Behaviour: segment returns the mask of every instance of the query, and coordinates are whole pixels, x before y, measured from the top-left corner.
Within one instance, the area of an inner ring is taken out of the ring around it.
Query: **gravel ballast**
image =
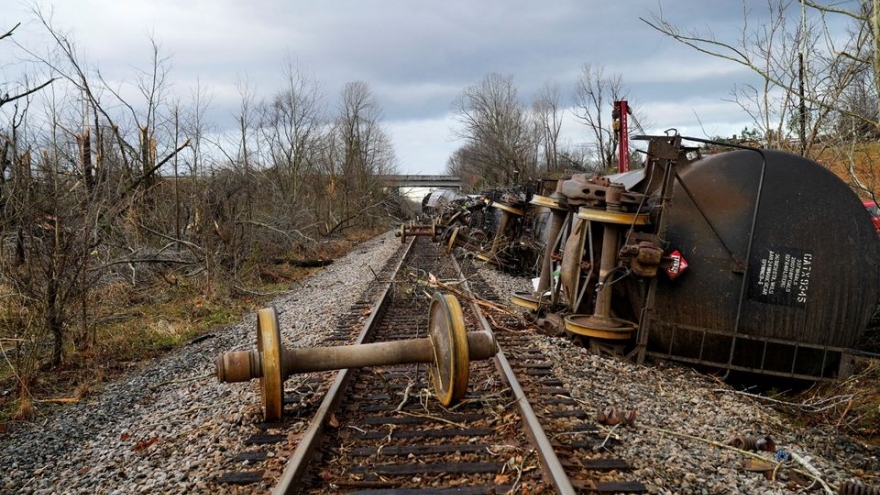
[[[777,448],[808,463],[832,489],[845,482],[860,484],[863,490],[873,487],[880,491],[880,447],[868,445],[828,429],[800,428],[759,398],[739,393],[723,382],[688,368],[665,362],[648,365],[638,365],[620,358],[594,354],[564,338],[533,334],[535,345],[557,364],[555,370],[587,413],[596,417],[607,410],[636,411],[637,419],[632,426],[619,425],[608,429],[606,434],[618,440],[611,449],[614,454],[629,461],[635,469],[622,474],[623,479],[641,481],[652,494],[763,494],[824,493],[819,483],[808,488],[796,483],[791,468],[807,470],[793,461],[779,465],[771,452],[739,452],[726,445],[737,437],[761,438],[769,435]],[[501,295],[530,290],[529,280],[482,268],[481,276]],[[774,468],[778,467],[775,480],[769,480],[762,474],[745,470],[745,463],[765,460]],[[509,311],[520,312],[515,306],[508,305]]]
[[[239,450],[249,429],[241,426],[259,422],[259,394],[254,384],[220,384],[214,377],[214,360],[220,352],[254,347],[256,318],[251,314],[237,325],[214,332],[216,336],[183,348],[143,366],[79,403],[25,425],[14,425],[10,434],[0,437],[0,493],[41,494],[202,494],[247,493],[248,489],[215,483],[215,478]],[[558,363],[556,371],[589,415],[610,408],[638,411],[634,426],[609,427],[606,434],[617,438],[612,453],[630,461],[635,469],[620,474],[622,479],[639,480],[655,494],[783,494],[808,492],[792,480],[791,470],[783,466],[774,482],[743,468],[748,455],[718,446],[737,436],[771,436],[778,447],[806,460],[833,487],[852,479],[879,487],[880,451],[831,431],[798,428],[763,402],[734,392],[722,383],[691,370],[669,364],[642,366],[612,357],[596,355],[563,339],[533,334],[534,344]],[[390,232],[361,245],[274,301],[285,345],[304,347],[317,345],[333,330],[339,315],[348,309],[401,244]],[[500,296],[528,288],[528,281],[483,268],[481,274]]]

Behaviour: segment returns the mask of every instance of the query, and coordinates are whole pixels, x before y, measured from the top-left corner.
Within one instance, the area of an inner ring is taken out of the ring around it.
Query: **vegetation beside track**
[[[102,385],[138,365],[197,339],[207,337],[266,304],[321,268],[296,266],[303,260],[333,260],[343,256],[356,245],[384,231],[384,230],[349,232],[345,236],[323,242],[309,250],[289,253],[290,258],[266,260],[254,264],[247,279],[207,281],[204,276],[185,277],[163,272],[150,281],[135,286],[119,281],[93,289],[89,306],[91,310],[88,333],[80,343],[73,340],[66,344],[64,363],[51,367],[47,362],[49,339],[39,335],[27,342],[7,338],[1,341],[5,357],[0,354],[0,433],[7,429],[9,423],[35,420],[66,404],[78,402],[99,391]],[[22,321],[22,309],[5,306],[0,313],[0,322],[8,324],[12,318]]]

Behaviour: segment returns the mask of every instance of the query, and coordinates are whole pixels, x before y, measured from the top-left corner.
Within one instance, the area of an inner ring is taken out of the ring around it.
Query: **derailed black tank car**
[[[698,148],[683,146],[681,136],[651,137],[644,169],[608,177],[575,176],[561,183],[556,195],[534,199],[532,203],[553,206],[560,232],[546,242],[545,258],[556,261],[545,263],[536,291],[514,295],[513,302],[535,311],[541,323],[562,327],[567,333],[598,347],[625,352],[642,359],[650,355],[726,370],[814,380],[830,378],[846,371],[850,353],[876,308],[880,291],[880,243],[863,204],[846,184],[820,164],[782,151],[744,149],[703,157]]]

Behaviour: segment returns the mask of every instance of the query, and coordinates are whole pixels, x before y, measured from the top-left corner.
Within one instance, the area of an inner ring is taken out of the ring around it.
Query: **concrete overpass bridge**
[[[460,178],[456,176],[438,175],[379,175],[377,178],[379,182],[388,187],[405,188],[443,188],[460,190],[462,186]]]

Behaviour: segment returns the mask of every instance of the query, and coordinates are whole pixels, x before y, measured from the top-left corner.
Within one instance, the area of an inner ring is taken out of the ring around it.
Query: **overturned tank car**
[[[567,334],[599,350],[627,354],[643,361],[649,355],[722,370],[820,381],[847,373],[854,349],[876,307],[880,290],[880,247],[870,217],[853,191],[830,171],[813,161],[781,151],[746,148],[703,157],[698,147],[685,146],[683,142],[707,142],[677,135],[649,137],[646,161],[642,169],[604,177],[579,175],[560,181],[553,195],[533,195],[529,207],[542,209],[547,224],[541,229],[543,253],[535,291],[513,294],[512,302],[530,311],[540,324]]]
[[[438,190],[425,197],[423,204],[423,213],[419,221],[401,225],[396,234],[402,241],[411,236],[431,236],[433,240],[442,241],[446,246],[448,253],[459,247],[477,259],[504,270],[519,274],[534,274],[544,250],[546,221],[540,209],[528,202],[542,186],[543,181],[537,180],[506,188],[488,190],[478,194],[468,196],[450,191]]]

